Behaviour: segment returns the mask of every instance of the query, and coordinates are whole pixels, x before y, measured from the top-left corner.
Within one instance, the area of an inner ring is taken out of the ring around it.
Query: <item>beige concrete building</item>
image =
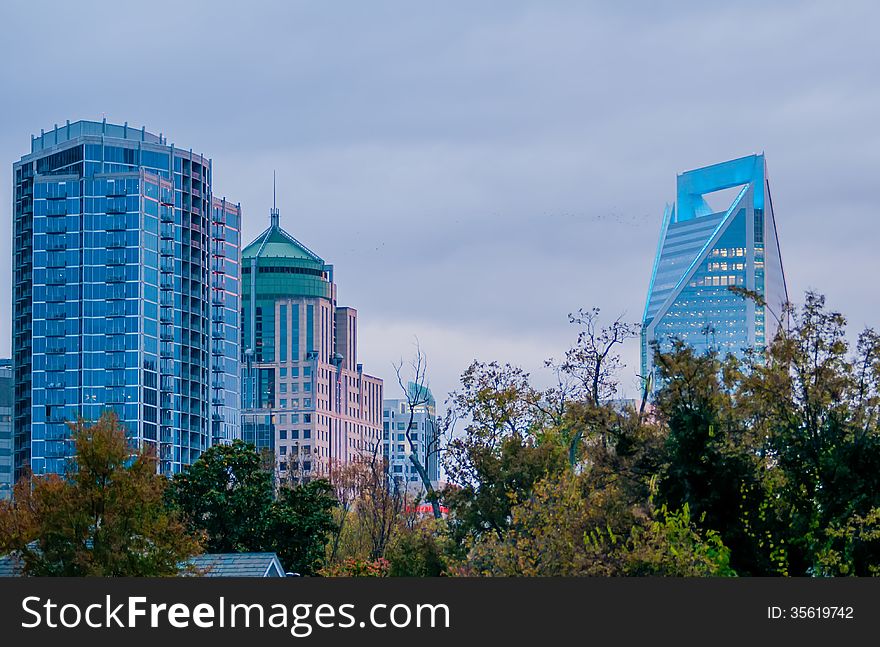
[[[333,467],[359,455],[381,451],[383,380],[366,374],[358,361],[357,310],[337,305],[333,268],[280,227],[277,209],[272,209],[270,226],[242,251],[242,438],[274,453],[278,479],[299,481],[329,476]]]

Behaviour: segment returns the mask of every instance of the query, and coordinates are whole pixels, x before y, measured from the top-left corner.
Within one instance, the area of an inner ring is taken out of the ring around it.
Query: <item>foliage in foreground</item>
[[[24,574],[34,576],[117,576],[140,577],[177,575],[180,564],[201,551],[198,533],[189,533],[177,514],[166,509],[163,498],[168,479],[157,474],[155,458],[146,452],[131,450],[123,429],[113,413],[107,413],[91,426],[81,422],[71,426],[76,455],[66,476],[29,476],[16,484],[13,501],[0,502],[0,554],[12,553],[20,557]]]
[[[550,575],[625,576],[831,576],[880,574],[880,336],[868,328],[850,346],[843,316],[826,308],[823,297],[808,293],[802,309],[785,313],[784,328],[765,351],[737,360],[677,343],[655,355],[659,385],[651,407],[614,402],[617,348],[635,329],[619,321],[599,331],[596,310],[571,317],[583,329],[562,362],[547,361],[558,377],[555,387],[539,391],[524,371],[506,364],[474,362],[463,375],[460,388],[450,396],[445,424],[448,440],[442,456],[449,484],[439,495],[450,513],[443,519],[419,517],[415,499],[388,477],[386,464],[376,455],[333,469],[333,480],[276,488],[260,454],[242,442],[212,448],[168,485],[149,456],[131,452],[114,419],[76,428],[77,458],[69,477],[35,477],[17,484],[15,503],[0,503],[0,550],[19,552],[30,575],[168,575],[202,546],[211,552],[274,551],[288,570],[330,576]]]
[[[205,533],[205,547],[208,552],[276,552],[286,570],[306,574],[316,573],[323,565],[324,547],[336,527],[332,513],[337,501],[328,481],[316,480],[300,485],[282,485],[276,496],[272,472],[267,470],[263,458],[252,445],[236,439],[231,445],[216,445],[207,450],[194,464],[173,478],[168,494],[170,504],[181,512],[191,530]]]

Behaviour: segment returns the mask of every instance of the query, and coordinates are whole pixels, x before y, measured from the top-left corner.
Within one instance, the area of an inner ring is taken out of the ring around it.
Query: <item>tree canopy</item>
[[[116,576],[139,577],[176,575],[182,563],[201,550],[199,534],[188,531],[176,513],[167,509],[163,500],[168,479],[157,474],[155,456],[141,449],[133,449],[127,441],[124,429],[111,411],[90,426],[82,421],[71,425],[75,454],[66,475],[28,476],[16,483],[13,500],[0,502],[0,553],[11,552],[20,558],[25,574],[35,576]]]

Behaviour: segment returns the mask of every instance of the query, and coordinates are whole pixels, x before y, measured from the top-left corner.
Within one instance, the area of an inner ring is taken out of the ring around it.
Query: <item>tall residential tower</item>
[[[31,151],[14,164],[13,259],[14,462],[16,479],[27,464],[37,473],[62,472],[71,453],[67,420],[95,420],[108,408],[116,412],[133,443],[155,447],[162,472],[172,474],[196,459],[209,445],[239,437],[239,238],[241,213],[239,207],[213,195],[211,160],[190,150],[181,149],[145,129],[80,120],[32,137]]]
[[[783,306],[788,300],[764,155],[749,156],[686,172],[677,177],[677,204],[666,206],[643,319],[642,338],[642,375],[648,378],[653,372],[652,344],[656,341],[661,349],[668,349],[674,339],[679,339],[697,349],[741,356],[746,349],[761,349],[772,340],[783,316]],[[731,291],[730,286],[742,287],[760,294],[767,303],[762,306]],[[708,201],[715,202],[711,193],[721,197],[723,206],[712,208]]]
[[[278,479],[304,481],[316,476],[328,476],[335,466],[365,454],[379,452],[383,395],[383,380],[366,374],[358,360],[357,310],[337,305],[333,268],[280,227],[278,210],[272,207],[270,226],[242,251],[242,438],[274,453]]]

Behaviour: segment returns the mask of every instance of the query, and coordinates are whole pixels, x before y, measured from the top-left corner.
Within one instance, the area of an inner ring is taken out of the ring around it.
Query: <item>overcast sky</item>
[[[339,303],[359,309],[361,358],[366,371],[386,378],[386,396],[398,394],[391,362],[411,356],[416,336],[428,357],[431,387],[440,401],[472,359],[510,361],[542,377],[542,359],[561,355],[576,337],[566,315],[580,307],[600,306],[606,319],[641,317],[664,204],[674,199],[676,172],[764,150],[791,299],[800,301],[806,288],[819,290],[858,327],[880,324],[877,305],[878,182],[880,175],[880,74],[877,44],[880,4],[873,2],[472,2],[183,2],[77,2],[4,2],[0,8],[0,163],[0,202],[5,230],[11,232],[11,165],[29,150],[31,134],[77,118],[130,123],[213,158],[215,195],[242,202],[246,242],[267,227],[275,169],[282,226],[336,267]],[[634,342],[625,350],[624,388],[633,395],[639,348]],[[11,352],[9,309],[0,318],[0,355]],[[0,272],[0,302],[11,303],[9,260]],[[0,236],[0,256],[10,259],[10,235]]]

